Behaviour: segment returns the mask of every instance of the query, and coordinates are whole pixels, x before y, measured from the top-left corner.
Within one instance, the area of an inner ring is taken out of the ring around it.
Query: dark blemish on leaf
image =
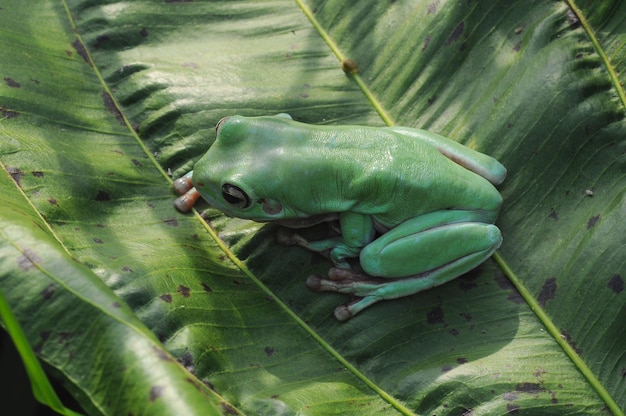
[[[437,98],[437,96],[434,96],[430,97],[427,101],[427,103],[429,106],[434,104],[436,102]]]
[[[626,378],[626,368],[622,368],[621,372],[621,376],[623,379]]]
[[[58,205],[58,201],[54,198],[49,198],[47,201],[52,205]]]
[[[458,357],[460,358],[456,358],[458,359],[456,360],[459,365],[462,365],[468,363],[468,359],[467,359],[463,357]]]
[[[142,166],[141,162],[136,159],[133,159],[131,160],[133,164],[137,167],[141,167]]]
[[[590,229],[595,226],[598,221],[600,217],[599,213],[598,215],[591,217],[588,221],[587,225],[587,229]]]
[[[118,302],[113,302],[112,305],[113,308],[117,309],[121,308],[121,304]]]
[[[438,2],[439,1],[433,1],[427,5],[427,14],[433,14],[437,12]]]
[[[139,34],[143,37],[147,37],[148,35],[148,30],[144,27],[140,30]]]
[[[21,187],[21,179],[23,178],[24,174],[20,169],[12,167],[8,167],[7,170],[10,175],[17,185]]]
[[[134,272],[132,268],[128,266],[123,266],[121,270],[125,272],[129,272],[133,273]]]
[[[468,322],[472,321],[473,318],[472,317],[471,313],[465,312],[464,312],[459,315],[462,317]]]
[[[17,258],[17,264],[22,270],[27,271],[34,267],[37,264],[41,262],[41,259],[32,249],[26,248],[22,254]]]
[[[516,386],[515,390],[519,392],[522,392],[531,394],[535,394],[540,392],[545,391],[545,387],[542,386],[538,383],[525,382],[523,383],[518,383]]]
[[[542,378],[547,372],[545,369],[539,368],[533,373],[533,377],[534,376],[538,378]]]
[[[440,306],[437,306],[428,311],[426,315],[427,321],[429,324],[433,324],[444,323],[444,313]]]
[[[521,409],[521,407],[520,406],[515,404],[507,403],[506,410],[507,410],[507,414],[512,415],[517,415]]]
[[[548,217],[554,220],[558,220],[559,218],[558,213],[553,209],[551,209],[550,214],[549,213]]]
[[[568,9],[566,15],[568,23],[569,23],[572,28],[577,27],[580,25],[580,22],[578,18],[574,12],[570,9]]]
[[[458,279],[459,286],[462,291],[466,292],[479,286],[475,283],[475,281],[478,277],[477,273],[469,272],[464,275]]]
[[[181,285],[179,285],[177,289],[177,291],[182,297],[187,298],[190,296],[190,290],[188,287]]]
[[[275,300],[273,296],[266,296],[266,299],[270,302],[274,302]]]
[[[519,27],[515,29],[514,32],[516,34],[520,34],[523,30],[523,28]]]
[[[163,223],[169,226],[176,227],[179,225],[178,220],[177,222],[176,218],[168,218],[163,220]]]
[[[583,350],[579,348],[577,348],[576,344],[573,340],[570,334],[566,331],[562,331],[561,334],[562,336],[575,351],[578,355],[582,354]]]
[[[45,301],[50,300],[53,296],[56,290],[56,289],[55,285],[51,283],[52,284],[47,285],[40,293],[40,295]]]
[[[301,93],[299,96],[300,98],[305,99],[309,97],[309,94],[307,93]]]
[[[624,289],[625,283],[623,278],[618,274],[614,274],[611,278],[607,286],[616,293],[621,293]]]
[[[221,402],[221,406],[223,411],[225,415],[239,415],[240,413],[234,408],[229,404],[225,402]]]
[[[457,336],[459,335],[459,331],[456,329],[453,329],[449,330],[449,333],[453,336]]]
[[[515,44],[513,48],[513,51],[518,52],[521,48],[521,44],[523,43],[519,42]]]
[[[423,45],[421,50],[424,51],[426,50],[431,40],[431,36],[426,36],[426,38],[424,40]]]
[[[201,285],[204,291],[207,292],[211,292],[213,291],[211,287],[206,284],[207,283],[202,282]]]
[[[524,302],[524,300],[520,293],[516,290],[510,294],[509,295],[507,298],[507,299],[515,304],[523,304]]]
[[[156,355],[157,355],[158,359],[169,362],[173,362],[174,360],[167,352],[162,349],[155,346],[152,347],[152,348]]]
[[[544,283],[540,292],[538,296],[538,302],[542,308],[545,308],[547,301],[554,298],[557,289],[557,285],[556,278],[549,278]]]
[[[454,368],[450,365],[448,364],[441,366],[441,372],[444,373],[448,372]]]
[[[171,303],[172,302],[172,298],[171,294],[164,294],[159,297],[159,298],[165,302],[167,303]]]
[[[161,386],[156,385],[158,386],[153,386],[150,390],[150,396],[149,401],[153,402],[159,398],[163,394],[164,388],[165,387]]]
[[[83,44],[78,40],[76,40],[71,44],[75,51],[82,57],[85,62],[91,66],[92,66],[92,64],[90,60],[87,52]]]
[[[99,190],[95,198],[95,200],[100,202],[105,201],[109,201],[111,198],[109,193],[105,191],[101,190]]]
[[[99,49],[103,46],[107,46],[106,45],[110,40],[110,36],[105,34],[106,35],[101,35],[96,37],[95,41],[93,44],[94,49]]]
[[[181,364],[189,371],[193,374],[195,374],[195,368],[193,356],[189,351],[186,351],[177,361]]]
[[[104,104],[111,114],[113,114],[121,126],[125,126],[124,118],[122,114],[111,96],[107,91],[103,91],[101,95]]]
[[[40,171],[34,171],[32,172],[33,176],[41,178],[42,177],[44,177],[44,173]]]
[[[21,84],[18,82],[9,77],[5,77],[4,80],[8,87],[13,88],[21,88]]]
[[[17,117],[19,114],[18,112],[11,110],[8,109],[0,106],[0,111],[5,119],[9,119]]]
[[[96,224],[96,227],[101,228],[105,228],[106,226],[102,224]]]
[[[233,283],[236,285],[243,285],[244,283],[238,279],[233,279]]]
[[[446,41],[445,44],[447,46],[451,44],[459,38],[462,34],[464,30],[464,22],[460,22]]]
[[[264,351],[267,356],[270,357],[274,354],[275,350],[274,348],[268,346],[264,348]]]
[[[75,53],[69,50],[65,50],[65,52],[68,57],[72,57],[74,54]]]
[[[99,238],[95,238],[95,236],[92,240],[97,244],[103,244],[103,240]]]
[[[341,69],[347,74],[355,74],[359,72],[359,66],[356,61],[355,61],[351,59],[345,59],[341,61]]]

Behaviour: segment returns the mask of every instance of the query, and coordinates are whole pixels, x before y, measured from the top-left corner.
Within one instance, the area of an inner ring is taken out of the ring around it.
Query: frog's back
[[[350,184],[346,190],[347,198],[357,201],[352,210],[373,215],[381,224],[392,227],[405,220],[426,213],[441,210],[457,209],[468,210],[482,210],[496,214],[502,202],[499,192],[489,181],[480,175],[464,167],[447,157],[433,145],[405,134],[399,134],[392,129],[364,127],[354,127],[350,130],[338,129],[334,138],[332,134],[326,137],[330,145],[322,147],[329,149],[333,148],[343,155],[339,157],[342,168],[338,170],[337,175],[349,175],[342,180]],[[463,147],[469,151],[491,159],[487,156]]]

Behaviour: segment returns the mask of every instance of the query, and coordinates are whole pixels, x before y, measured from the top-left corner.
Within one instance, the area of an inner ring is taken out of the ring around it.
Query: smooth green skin
[[[282,234],[279,238],[284,244],[296,244],[314,251],[328,253],[336,268],[330,269],[328,279],[312,276],[306,281],[308,286],[317,291],[333,291],[356,295],[359,299],[334,310],[339,321],[348,319],[366,307],[380,300],[402,297],[445,283],[474,268],[485,260],[500,246],[502,239],[499,229],[493,224],[503,200],[494,186],[504,180],[507,169],[494,159],[441,136],[421,130],[401,127],[317,126],[294,122],[287,113],[276,116],[250,118],[239,116],[226,117],[218,123],[216,141],[188,175],[178,180],[187,202],[177,202],[180,210],[190,209],[196,198],[189,197],[197,191],[207,202],[227,215],[263,222],[275,222],[294,228],[326,221],[339,220],[340,236],[310,243],[296,234]],[[347,259],[358,257],[361,271],[353,271]]]

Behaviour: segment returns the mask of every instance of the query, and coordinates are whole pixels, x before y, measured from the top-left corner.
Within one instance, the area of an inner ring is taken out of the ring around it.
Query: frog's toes
[[[374,296],[366,296],[366,297],[357,299],[349,303],[342,305],[334,309],[334,315],[336,319],[343,322],[348,320],[361,311],[371,305],[382,299]]]
[[[180,195],[183,195],[193,188],[193,183],[191,178],[187,176],[184,176],[177,179],[173,181],[173,187],[176,193]]]
[[[174,200],[174,205],[177,210],[183,213],[189,212],[200,196],[199,192],[194,188],[192,188],[185,193]]]

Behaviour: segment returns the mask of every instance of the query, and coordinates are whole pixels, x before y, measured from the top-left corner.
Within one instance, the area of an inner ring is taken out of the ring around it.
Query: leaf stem
[[[626,108],[626,94],[617,74],[612,65],[608,56],[594,32],[591,26],[582,12],[575,4],[573,0],[566,0],[566,3],[579,21],[581,25],[586,32],[596,51],[600,57],[608,73],[612,83],[622,104],[623,107]]]
[[[340,62],[344,62],[347,58],[341,51],[338,46],[328,33],[324,29],[314,15],[312,10],[305,4],[303,0],[295,0],[297,5],[298,5],[316,30]],[[384,122],[389,126],[396,125],[392,118],[380,102],[374,95],[372,91],[368,88],[363,79],[358,73],[351,73],[352,78],[359,87],[363,93],[371,103]]]
[[[615,416],[624,416],[623,412],[610,394],[604,387],[592,371],[565,338],[558,328],[528,289],[523,284],[520,279],[511,269],[501,256],[496,252],[492,257],[503,271],[549,333],[555,340],[581,373],[588,381]]]

